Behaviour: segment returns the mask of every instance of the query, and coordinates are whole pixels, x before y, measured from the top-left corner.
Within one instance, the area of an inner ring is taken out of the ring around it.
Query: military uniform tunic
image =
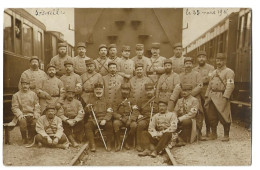
[[[96,71],[99,73],[103,76],[107,75],[109,73],[108,69],[108,65],[109,59],[107,57],[104,59],[103,59],[100,57],[98,58],[95,60],[94,60],[96,67]]]
[[[178,74],[179,74],[183,72],[184,72],[184,59],[185,57],[183,56],[179,57],[179,58],[175,56],[174,56],[170,58],[172,61],[172,67],[174,72]]]
[[[156,97],[160,99],[163,98],[167,100],[167,101],[169,100],[172,93],[176,85],[180,83],[180,79],[178,74],[174,72],[172,72],[169,74],[163,73],[165,74],[161,75],[158,81],[157,87],[156,90]]]
[[[135,68],[135,64],[133,60],[124,58],[123,56],[118,64],[118,74],[119,74],[124,77],[128,75],[130,75],[132,77],[134,73]]]
[[[164,60],[167,58],[160,56],[157,58],[156,59],[153,55],[150,59],[151,63],[151,65],[149,68],[148,66],[147,75],[154,81],[152,82],[157,83],[158,80],[160,75],[163,73],[164,73]]]
[[[145,76],[143,76],[140,78],[137,76],[135,76],[131,78],[130,81],[131,90],[130,95],[134,102],[138,103],[143,101],[145,97],[145,84],[148,83],[152,83],[152,80],[149,78]]]
[[[79,75],[80,75],[84,74],[87,70],[87,68],[85,62],[85,61],[90,59],[90,58],[86,56],[82,57],[81,56],[77,56],[73,58],[73,62],[74,72]]]
[[[83,120],[85,113],[83,109],[82,105],[80,101],[76,99],[71,100],[73,101],[65,100],[61,109],[60,108],[57,114],[60,118],[64,121],[68,119],[73,119],[77,121],[78,122],[82,120]]]
[[[109,104],[112,104],[116,102],[117,98],[121,98],[121,93],[120,88],[121,90],[121,85],[124,81],[123,77],[117,74],[113,75],[111,74],[107,74],[109,75],[103,76],[104,87],[105,89],[105,95],[106,99]]]
[[[142,63],[143,64],[143,68],[145,75],[147,75],[147,71],[148,69],[152,64],[151,65],[151,61],[148,57],[144,56],[140,57],[142,58],[138,58],[138,56],[136,56],[131,59],[134,61],[135,65],[138,63]]]
[[[63,83],[65,89],[68,88],[73,88],[75,89],[77,87],[81,88],[82,84],[82,82],[81,77],[77,74],[73,72],[69,75],[66,74],[61,77],[60,78],[60,79]]]
[[[39,69],[35,71],[31,69],[27,69],[29,70],[24,71],[21,76],[19,83],[19,89],[21,89],[21,79],[25,78],[26,79],[30,81],[30,90],[34,91],[35,93],[36,91],[36,89],[40,87],[39,86],[41,83],[41,81],[46,80],[48,76],[47,75],[45,72]]]
[[[121,58],[116,56],[114,58],[108,57],[109,62],[112,61],[116,63],[118,67],[121,60]]]
[[[64,65],[64,61],[71,59],[72,59],[72,57],[67,55],[65,57],[61,57],[58,55],[55,56],[51,59],[50,64],[54,65],[56,68],[56,76],[60,77],[66,73],[65,67]]]
[[[94,71],[92,74],[87,73],[87,72],[82,75],[81,76],[82,81],[83,85],[83,91],[81,96],[85,103],[88,103],[88,101],[91,95],[93,95],[94,89],[94,84],[99,83],[97,82],[102,83],[103,81],[102,75]]]
[[[38,95],[40,99],[40,104],[42,112],[43,112],[48,104],[52,104],[63,103],[65,97],[65,93],[64,86],[62,81],[56,77],[50,78],[49,76],[48,79],[43,81],[38,92]],[[51,99],[48,99],[47,96],[50,95],[51,97]]]
[[[231,123],[231,115],[230,102],[225,103],[227,98],[228,99],[229,99],[234,89],[234,77],[235,75],[233,71],[225,66],[223,68],[214,70],[211,75],[209,83],[205,96],[209,98],[214,104],[218,111],[222,116],[227,123]]]

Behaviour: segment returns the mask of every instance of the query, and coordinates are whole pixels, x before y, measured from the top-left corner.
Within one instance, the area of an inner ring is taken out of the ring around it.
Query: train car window
[[[248,13],[247,23],[246,30],[247,30],[246,33],[247,31],[246,38],[246,43],[248,43],[244,45],[249,46],[251,46],[251,12]]]
[[[58,41],[57,43],[57,38],[53,36],[52,37],[52,57],[56,55],[57,55],[57,45]]]
[[[244,27],[243,28],[244,22],[244,16],[242,16],[240,17],[239,26],[239,31],[240,29],[239,38],[239,48],[243,47],[242,46],[243,39],[243,35]]]
[[[25,24],[23,24],[23,54],[24,56],[28,56],[28,57],[32,56],[33,52],[33,31],[32,27],[29,26]]]
[[[35,45],[36,49],[36,54],[41,60],[42,58],[42,33],[41,32],[37,32],[37,40]]]
[[[19,19],[15,19],[15,29],[14,27],[15,35],[15,53],[20,54],[22,54],[22,45],[21,36],[22,38],[21,33],[21,21]]]
[[[4,14],[4,50],[10,51],[12,52],[14,51],[13,46],[13,17],[5,13]]]
[[[246,38],[247,34],[247,25],[248,19],[247,21],[248,17],[248,13],[245,14],[245,15],[243,27],[243,45],[242,45],[244,48],[247,38],[246,40],[247,36]]]
[[[223,33],[219,35],[218,42],[218,53],[223,53],[224,51],[223,46],[224,48],[223,44],[224,46],[224,41],[223,43],[224,39],[223,35],[224,37]]]

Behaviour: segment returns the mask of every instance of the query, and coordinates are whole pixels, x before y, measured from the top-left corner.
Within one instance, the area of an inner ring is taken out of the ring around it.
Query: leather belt
[[[51,97],[60,97],[60,95],[51,95]]]
[[[214,90],[212,89],[213,92],[224,92],[224,90]]]
[[[204,86],[209,84],[208,81],[207,83],[203,83]]]

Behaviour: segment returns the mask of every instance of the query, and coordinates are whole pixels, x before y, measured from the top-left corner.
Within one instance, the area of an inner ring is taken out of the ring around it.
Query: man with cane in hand
[[[90,150],[93,152],[97,151],[96,150],[94,138],[94,135],[95,129],[99,128],[98,129],[101,136],[104,144],[107,151],[111,151],[111,142],[113,138],[113,132],[112,121],[111,121],[113,109],[109,107],[106,101],[106,99],[103,95],[104,91],[104,85],[100,83],[96,83],[94,86],[94,95],[90,97],[90,101],[86,104],[85,111],[86,115],[89,116],[89,117],[85,126],[86,137],[88,138],[90,146]],[[104,137],[102,133],[100,128],[104,129],[106,133],[107,137],[107,142],[105,142]]]

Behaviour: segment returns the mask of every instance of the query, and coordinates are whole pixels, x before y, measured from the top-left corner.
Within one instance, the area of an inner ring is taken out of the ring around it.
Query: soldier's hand
[[[86,108],[87,107],[90,111],[91,110],[91,106],[94,104],[87,104]]]
[[[138,115],[138,119],[141,119],[143,116],[144,115]]]
[[[21,121],[19,120],[25,119],[25,116],[22,114],[18,116],[18,120]]]
[[[112,108],[108,108],[107,111],[107,112],[112,113],[113,111],[113,109]]]
[[[73,126],[74,125],[73,120],[69,119],[66,121],[70,126]]]
[[[47,94],[46,93],[46,97],[45,95],[46,99],[51,100],[51,95]]]
[[[52,140],[48,135],[47,140],[48,144],[52,144]]]
[[[137,105],[133,105],[132,109],[134,110],[138,110],[138,106]]]
[[[102,120],[100,123],[101,126],[104,126],[106,124],[106,120]]]
[[[40,114],[34,114],[33,118],[38,119],[40,116]]]
[[[56,136],[53,141],[53,145],[57,145],[58,143],[58,138]]]

